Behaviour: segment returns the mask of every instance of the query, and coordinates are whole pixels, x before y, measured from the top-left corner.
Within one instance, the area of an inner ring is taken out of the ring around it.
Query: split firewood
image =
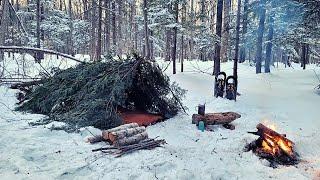
[[[131,124],[127,124],[123,125],[110,129],[103,131],[102,134],[103,139],[108,140],[109,140],[109,133],[118,131],[122,130],[126,130],[126,129],[139,127],[140,126],[136,123],[129,123]]]
[[[114,143],[115,146],[121,146],[133,144],[138,143],[143,140],[147,139],[148,137],[148,136],[147,132],[144,132],[137,134],[133,136],[127,138],[119,139],[116,141]]]
[[[114,142],[120,139],[127,138],[135,135],[146,131],[146,128],[142,126],[143,127],[137,127],[121,130],[113,132],[110,132],[108,135],[109,140],[112,142]]]
[[[203,116],[204,115],[194,114],[193,113],[192,119],[192,123],[194,124],[198,124],[200,120],[201,121],[205,121],[203,122],[207,125],[211,125],[228,124],[237,119],[241,117],[241,115],[237,113],[233,112],[227,112],[223,113],[208,113]]]

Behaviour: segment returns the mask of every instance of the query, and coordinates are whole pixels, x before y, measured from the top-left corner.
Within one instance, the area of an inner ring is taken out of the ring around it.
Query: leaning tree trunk
[[[219,38],[219,42],[217,43],[216,44],[215,50],[214,67],[214,75],[217,76],[220,71],[220,57],[221,43],[222,25],[222,18],[223,4],[223,0],[218,0],[217,7],[217,21],[216,30],[216,34]]]
[[[266,0],[261,0],[260,3],[260,10],[259,14],[260,16],[258,32],[257,45],[256,56],[255,61],[256,59],[256,74],[261,73],[262,59],[263,40],[264,28],[265,23],[266,5]]]

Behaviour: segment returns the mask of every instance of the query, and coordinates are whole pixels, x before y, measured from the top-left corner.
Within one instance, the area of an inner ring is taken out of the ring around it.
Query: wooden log
[[[123,138],[127,138],[135,135],[146,131],[146,128],[142,126],[143,127],[136,127],[122,130],[113,132],[110,132],[108,135],[109,140],[112,142],[114,142],[118,140]]]
[[[114,146],[118,146],[116,147],[120,146],[129,145],[139,143],[139,142],[148,138],[148,136],[147,132],[143,132],[139,134],[136,134],[136,135],[126,138],[120,139],[114,142]]]
[[[139,127],[140,126],[136,123],[129,123],[131,124],[126,124],[110,129],[103,131],[102,134],[103,139],[108,140],[109,140],[109,133],[118,131],[123,130],[125,130],[131,128]]]
[[[48,54],[51,54],[64,57],[77,62],[82,63],[86,63],[82,61],[81,61],[74,57],[70,55],[66,54],[51,50],[37,48],[31,47],[12,46],[0,46],[0,51],[15,52],[28,52],[32,53],[36,52],[40,52]]]
[[[201,121],[205,121],[203,122],[207,125],[211,125],[228,124],[237,119],[241,117],[241,115],[237,113],[233,112],[227,112],[223,113],[210,113],[203,115],[205,116],[197,114],[193,114],[192,119],[192,123],[194,124],[198,124],[200,120]]]
[[[255,127],[258,129],[257,135],[262,136],[260,137],[264,137],[267,133],[270,136],[276,137],[285,140],[285,142],[287,142],[289,146],[295,145],[294,144],[291,140],[287,139],[285,135],[277,133],[277,132],[271,129],[260,123]]]
[[[104,140],[102,136],[101,135],[97,135],[97,136],[90,137],[85,141],[91,144],[98,143],[98,142],[102,142]]]
[[[275,131],[271,129],[260,123],[255,127],[259,130],[258,131],[253,133],[254,134],[259,136],[263,139],[270,139],[275,143],[277,144],[278,148],[280,148],[282,151],[284,153],[290,157],[292,158],[296,158],[294,156],[293,149],[294,143],[283,135],[278,133]]]

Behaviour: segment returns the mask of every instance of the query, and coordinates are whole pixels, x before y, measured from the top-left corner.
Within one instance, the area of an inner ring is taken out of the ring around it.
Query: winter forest
[[[305,179],[320,180],[320,123],[319,119],[320,95],[320,0],[95,0],[0,0],[0,179],[191,179]]]

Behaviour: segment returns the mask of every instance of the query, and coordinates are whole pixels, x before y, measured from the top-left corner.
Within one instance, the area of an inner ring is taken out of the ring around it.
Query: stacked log
[[[110,142],[113,146],[110,146],[92,150],[93,152],[100,151],[107,154],[112,154],[117,156],[114,157],[120,157],[123,155],[131,153],[136,151],[145,149],[146,150],[150,150],[158,147],[162,147],[163,144],[166,144],[166,141],[164,139],[160,140],[152,139],[148,138],[148,135],[144,126],[140,126],[136,123],[130,123],[132,124],[127,124],[111,129],[103,131],[102,135],[98,136],[88,139],[90,143],[94,143],[100,141],[106,141]]]
[[[136,123],[129,123],[131,124],[126,124],[112,129],[106,130],[102,132],[102,136],[103,140],[111,142],[114,146],[121,146],[134,144],[139,143],[139,142],[148,138],[148,135],[146,131],[146,128],[142,126],[140,126]]]

